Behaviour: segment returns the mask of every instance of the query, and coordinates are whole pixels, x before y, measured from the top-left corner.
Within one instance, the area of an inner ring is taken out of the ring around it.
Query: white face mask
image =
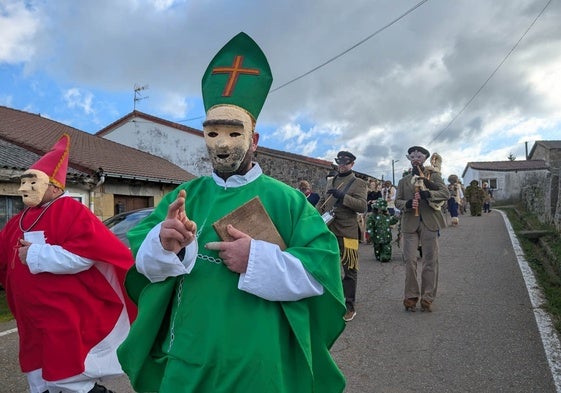
[[[49,176],[43,172],[38,170],[31,169],[26,171],[25,171],[20,180],[20,187],[17,192],[22,196],[23,202],[26,206],[33,207],[37,206],[41,203],[49,185]]]
[[[235,172],[239,169],[251,148],[253,143],[253,125],[251,117],[246,112],[239,108],[232,106],[218,106],[209,110],[203,128],[204,136],[208,151],[214,170],[220,173],[231,173]]]

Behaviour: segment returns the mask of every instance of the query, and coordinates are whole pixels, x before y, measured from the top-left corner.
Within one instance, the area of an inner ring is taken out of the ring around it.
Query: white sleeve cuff
[[[180,260],[176,254],[163,248],[160,241],[159,235],[161,227],[161,223],[150,230],[145,239],[142,243],[136,255],[136,267],[139,272],[145,276],[152,282],[160,282],[168,278],[190,273],[194,266],[198,252],[198,246],[196,238],[187,248],[183,260]]]
[[[31,244],[27,253],[26,262],[31,273],[36,274],[46,272],[57,274],[75,274],[89,269],[95,262],[95,261],[72,253],[58,245],[42,244]]]
[[[246,273],[241,273],[238,285],[239,289],[271,301],[296,301],[304,298],[323,294],[323,286],[307,272],[300,260],[289,253],[281,251],[278,245],[263,241],[252,240]]]

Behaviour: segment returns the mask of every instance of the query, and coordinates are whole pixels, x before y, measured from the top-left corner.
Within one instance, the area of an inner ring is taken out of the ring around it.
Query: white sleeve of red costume
[[[182,261],[175,253],[166,250],[162,247],[159,236],[161,223],[152,228],[138,250],[135,263],[138,271],[145,276],[152,282],[160,282],[168,278],[190,273],[194,266],[198,250],[198,245],[196,239],[186,248],[185,256]]]
[[[76,255],[58,245],[42,244],[31,244],[28,250],[26,261],[31,273],[35,274],[40,273],[47,272],[55,274],[75,274],[89,269],[96,261]]]
[[[246,272],[241,274],[238,284],[239,289],[271,301],[296,301],[308,297],[322,295],[324,290],[322,285],[308,273],[299,259],[286,252],[282,252],[278,245],[253,239],[251,243],[248,265]]]

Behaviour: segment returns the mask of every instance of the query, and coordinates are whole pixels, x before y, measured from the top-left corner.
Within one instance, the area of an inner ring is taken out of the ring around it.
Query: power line
[[[314,72],[341,57],[370,39],[391,26],[396,23],[428,1],[429,0],[422,0],[403,14],[387,24],[370,35],[357,43],[346,50],[319,65],[307,72],[289,81],[275,88],[270,91],[271,93],[276,91]]]
[[[451,125],[467,108],[471,103],[483,89],[491,79],[497,72],[501,66],[505,63],[507,59],[514,51],[530,30],[541,16],[552,1],[553,0],[549,0],[543,8],[538,14],[528,27],[520,38],[502,60],[485,81],[463,107],[451,120],[442,131],[441,131],[428,143],[430,144],[443,134]]]
[[[404,13],[384,26],[380,28],[373,33],[368,36],[344,51],[326,61],[303,74],[275,88],[269,91],[272,93],[307,76],[325,66],[356,48],[367,41],[383,31],[396,23],[403,18],[411,13],[429,0],[422,0]],[[189,119],[185,119],[177,122],[185,122],[199,119],[205,116],[199,116]]]
[[[184,119],[177,122],[185,122],[192,121],[200,119],[205,118],[205,115],[200,115],[202,116],[191,117],[193,118]]]

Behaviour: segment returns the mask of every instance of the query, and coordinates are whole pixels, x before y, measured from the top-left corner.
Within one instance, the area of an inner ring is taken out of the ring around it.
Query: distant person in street
[[[355,176],[352,170],[356,159],[355,155],[347,151],[340,151],[335,160],[338,166],[338,174],[328,181],[326,194],[319,204],[322,209],[321,213],[332,212],[334,218],[328,225],[329,229],[335,234],[339,243],[341,263],[343,268],[343,277],[342,281],[347,311],[343,317],[346,322],[353,320],[356,315],[356,310],[355,306],[359,261],[358,251],[359,247],[359,224],[357,220],[357,213],[364,213],[367,209],[367,182]]]
[[[12,218],[0,232],[0,282],[6,290],[8,304],[17,324],[20,348],[19,357],[21,369],[26,375],[31,393],[112,393],[97,382],[102,378],[123,374],[115,351],[128,334],[131,322],[136,316],[136,307],[128,299],[123,284],[126,271],[134,264],[131,252],[87,207],[64,192],[66,181],[70,143],[70,135],[64,134],[52,149],[22,174],[19,190],[26,208]]]
[[[381,188],[379,180],[375,178],[369,178],[367,182],[367,210],[363,218],[365,223],[366,229],[363,241],[366,243],[371,243],[370,233],[367,227],[369,219],[372,213],[374,205],[376,204],[378,199],[382,197]]]
[[[395,213],[395,207],[396,189],[392,183],[388,180],[386,180],[382,189],[382,195],[387,205],[387,210],[388,212],[392,217]]]
[[[448,211],[451,217],[451,224],[456,227],[459,223],[459,210],[462,203],[463,197],[463,193],[460,185],[458,175],[453,174],[448,177],[449,184],[448,188],[450,195],[447,203]]]
[[[458,178],[458,180],[457,184],[459,185],[461,192],[462,197],[460,202],[459,209],[459,214],[462,215],[466,214],[467,210],[466,209],[467,201],[466,203],[465,192],[466,188],[463,184],[461,180],[461,179]]]
[[[438,240],[440,229],[447,226],[442,211],[432,207],[448,200],[449,196],[449,191],[439,172],[432,172],[430,178],[425,176],[426,171],[423,165],[430,155],[428,150],[420,146],[413,146],[408,149],[406,156],[411,163],[411,173],[400,179],[397,189],[396,206],[401,212],[401,228],[403,257],[405,264],[405,283],[403,304],[406,310],[414,312],[420,299],[421,311],[432,311],[432,304],[436,297],[438,284],[439,252]],[[418,249],[421,245],[422,255],[418,260]],[[419,278],[417,270],[420,261],[421,267],[421,273]]]
[[[309,202],[315,207],[319,201],[320,197],[318,193],[313,192],[311,186],[309,182],[305,180],[301,180],[299,183],[299,189],[306,197],[308,201]]]
[[[320,215],[299,190],[265,175],[254,157],[259,137],[255,130],[256,121],[270,89],[272,77],[267,59],[255,41],[245,33],[239,33],[220,50],[210,63],[202,79],[203,100],[206,116],[203,126],[204,138],[214,173],[184,183],[163,197],[153,213],[127,233],[137,262],[127,275],[126,287],[138,306],[139,314],[127,338],[117,353],[135,391],[166,393],[272,393],[343,393],[346,380],[328,351],[345,327],[343,317],[345,310],[341,281],[337,240],[324,223]],[[270,222],[252,236],[246,233],[262,222]],[[225,232],[216,230],[213,224],[225,221]],[[258,204],[250,212],[244,209],[251,200]]]
[[[489,186],[487,182],[483,182],[482,187],[484,193],[483,210],[484,213],[490,213],[491,211],[491,203],[493,200],[493,191]]]
[[[485,194],[483,189],[479,186],[479,182],[475,179],[470,182],[470,185],[466,187],[465,196],[466,200],[469,204],[470,214],[472,216],[482,216],[482,208],[485,198]]]
[[[383,197],[382,196],[380,181],[377,179],[369,179],[368,181],[367,204],[367,212],[371,212],[372,211],[372,207],[376,204],[378,199]]]

